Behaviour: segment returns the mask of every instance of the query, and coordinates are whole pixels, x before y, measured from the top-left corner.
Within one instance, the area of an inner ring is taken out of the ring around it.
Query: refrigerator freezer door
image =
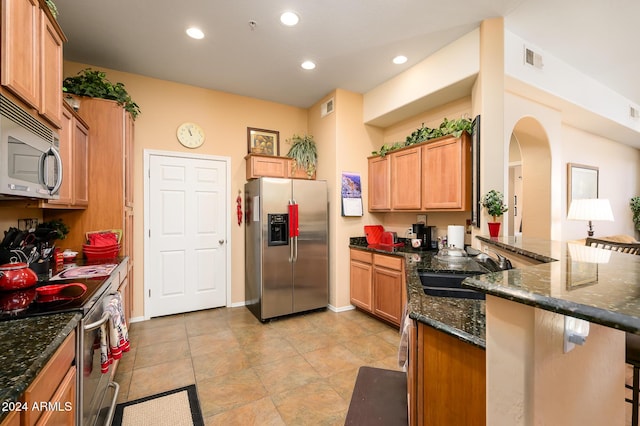
[[[268,246],[268,214],[281,214],[288,215],[288,205],[291,198],[291,179],[262,178],[261,183],[261,191],[262,259],[261,318],[266,319],[286,315],[292,313],[293,299],[292,287],[293,289],[292,264],[289,260],[290,254],[290,241],[287,245],[273,246]]]
[[[326,307],[328,303],[328,216],[327,187],[325,181],[292,179],[293,199],[298,205],[298,222],[299,234],[296,245],[297,253],[296,261],[293,265],[293,312],[299,312]]]

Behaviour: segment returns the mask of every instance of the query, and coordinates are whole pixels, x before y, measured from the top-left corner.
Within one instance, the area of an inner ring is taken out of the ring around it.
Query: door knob
[[[220,245],[224,244],[225,240],[224,239],[220,239],[219,242]]]

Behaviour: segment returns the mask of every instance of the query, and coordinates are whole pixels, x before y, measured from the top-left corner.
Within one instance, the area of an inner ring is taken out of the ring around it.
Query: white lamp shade
[[[574,199],[571,203],[567,217],[570,220],[606,221],[613,221],[614,219],[611,207],[608,199]]]

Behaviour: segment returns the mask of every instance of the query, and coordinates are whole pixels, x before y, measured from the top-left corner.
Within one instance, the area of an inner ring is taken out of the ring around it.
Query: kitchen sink
[[[476,299],[484,300],[486,294],[461,286],[462,281],[466,278],[478,274],[458,273],[444,273],[421,270],[417,270],[422,284],[423,290],[426,294],[431,296]]]

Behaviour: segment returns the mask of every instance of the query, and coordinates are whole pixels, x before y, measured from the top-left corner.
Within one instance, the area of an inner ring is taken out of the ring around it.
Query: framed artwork
[[[570,206],[573,199],[587,199],[598,198],[598,185],[599,171],[598,167],[584,165],[573,163],[568,163],[568,176],[567,180],[568,184],[567,195],[567,206]]]
[[[248,153],[251,154],[257,154],[279,156],[279,131],[247,127]]]

